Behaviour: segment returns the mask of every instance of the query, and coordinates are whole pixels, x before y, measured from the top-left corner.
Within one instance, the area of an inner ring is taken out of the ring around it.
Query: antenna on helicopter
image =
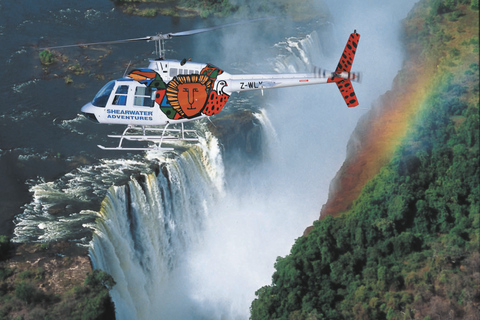
[[[130,66],[132,61],[130,59],[130,61],[127,66],[123,75],[124,78],[127,74],[127,72]]]
[[[261,18],[246,20],[228,24],[205,28],[191,30],[173,33],[159,34],[152,36],[143,37],[126,39],[118,40],[76,44],[68,45],[46,47],[40,48],[40,50],[59,49],[73,47],[83,47],[100,45],[119,44],[132,42],[147,41],[145,42],[155,41],[155,48],[156,54],[159,60],[165,59],[165,48],[164,41],[176,37],[188,36],[211,31],[219,29],[253,22],[267,20],[275,18],[273,17],[264,17],[266,18]]]

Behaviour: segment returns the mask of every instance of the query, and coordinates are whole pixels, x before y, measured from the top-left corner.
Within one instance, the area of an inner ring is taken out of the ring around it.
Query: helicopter
[[[335,83],[348,107],[354,107],[359,104],[351,81],[360,82],[360,73],[351,71],[360,36],[355,30],[350,35],[339,62],[333,73],[314,66],[311,73],[274,74],[231,74],[211,64],[194,62],[186,59],[180,60],[166,59],[164,41],[176,37],[186,36],[244,23],[239,22],[225,25],[174,33],[170,33],[138,38],[52,47],[46,49],[109,44],[144,41],[154,41],[158,59],[150,60],[148,67],[134,69],[125,74],[122,78],[110,81],[101,88],[91,101],[80,108],[83,115],[96,123],[126,125],[126,129],[119,135],[107,135],[111,138],[119,139],[118,145],[113,147],[97,146],[104,150],[129,150],[133,151],[152,150],[170,151],[174,148],[161,146],[165,143],[177,141],[199,141],[195,130],[185,129],[184,123],[210,117],[220,113],[232,94],[246,91],[261,90],[276,88],[331,83]],[[154,142],[154,146],[142,147],[127,147],[123,145],[124,140]]]

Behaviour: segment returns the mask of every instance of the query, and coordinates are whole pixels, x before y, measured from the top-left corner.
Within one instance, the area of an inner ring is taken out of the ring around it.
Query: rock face
[[[217,137],[224,149],[224,155],[226,158],[230,157],[241,156],[248,159],[250,161],[257,159],[261,154],[262,139],[260,122],[253,115],[250,111],[244,110],[223,117],[215,118],[208,126],[213,135]]]
[[[115,319],[114,305],[108,294],[108,290],[114,283],[111,277],[101,271],[93,270],[86,250],[66,242],[36,244],[30,243],[11,245],[3,241],[0,259],[0,270],[0,314],[7,319],[42,319],[47,317],[52,318],[87,319]]]
[[[28,244],[26,243],[17,245],[15,249],[15,255],[5,264],[10,268],[22,272],[32,269],[37,273],[42,273],[35,276],[38,280],[42,280],[39,286],[46,292],[50,292],[58,295],[73,288],[74,285],[82,284],[87,274],[93,272],[89,257],[85,251],[76,249],[66,242],[61,242],[53,244]]]

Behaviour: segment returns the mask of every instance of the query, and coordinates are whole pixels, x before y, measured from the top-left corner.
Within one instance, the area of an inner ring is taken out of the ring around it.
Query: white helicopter
[[[135,69],[126,74],[123,78],[108,82],[96,95],[93,100],[81,108],[82,113],[89,119],[102,124],[119,124],[127,126],[121,135],[109,135],[108,137],[119,139],[119,144],[114,147],[97,146],[104,150],[174,150],[162,146],[163,142],[182,141],[198,141],[195,130],[185,130],[184,123],[218,114],[227,102],[231,94],[244,91],[261,90],[275,88],[330,83],[336,83],[348,107],[356,107],[358,103],[351,81],[360,81],[360,73],[350,72],[360,36],[355,30],[350,36],[339,62],[334,72],[330,72],[314,67],[311,73],[275,74],[244,74],[238,75],[230,74],[212,65],[184,60],[172,60],[164,58],[164,40],[176,37],[191,35],[229,26],[245,23],[245,21],[226,25],[175,33],[161,34],[140,38],[53,47],[47,49],[80,46],[121,43],[136,41],[155,41],[158,59],[151,60],[147,68]],[[153,147],[123,147],[123,140],[155,142]]]

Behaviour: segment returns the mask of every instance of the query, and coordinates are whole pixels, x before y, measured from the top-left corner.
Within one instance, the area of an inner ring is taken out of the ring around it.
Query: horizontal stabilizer
[[[359,104],[357,98],[350,80],[342,80],[338,82],[336,82],[337,86],[345,101],[348,107],[354,107],[358,105]]]

